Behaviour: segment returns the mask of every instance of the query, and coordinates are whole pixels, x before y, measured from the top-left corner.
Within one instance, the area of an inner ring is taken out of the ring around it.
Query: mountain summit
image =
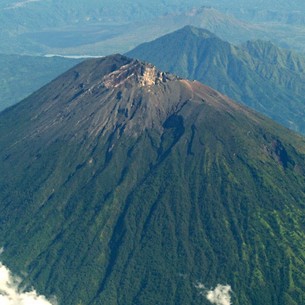
[[[15,273],[26,274],[25,283],[36,286],[39,293],[56,296],[60,304],[71,305],[132,305],[181,304],[208,305],[220,291],[228,301],[230,289],[233,305],[290,305],[301,304],[305,298],[304,291],[305,259],[303,250],[305,237],[303,216],[305,197],[304,189],[305,147],[304,139],[267,119],[235,103],[209,87],[159,71],[153,66],[119,55],[115,55],[101,59],[90,59],[73,68],[20,103],[0,113],[0,245],[5,249],[0,259]]]

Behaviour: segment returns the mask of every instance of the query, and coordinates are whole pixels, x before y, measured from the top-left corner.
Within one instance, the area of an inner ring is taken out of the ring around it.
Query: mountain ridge
[[[285,126],[298,131],[304,133],[305,123],[301,114],[305,112],[304,99],[301,92],[305,90],[304,86],[305,74],[305,58],[295,53],[279,49],[271,43],[255,42],[249,42],[239,47],[233,45],[215,36],[202,37],[207,34],[206,30],[195,29],[191,27],[185,27],[177,31],[140,46],[127,53],[127,55],[150,62],[162,69],[190,79],[196,79],[212,87],[234,99],[274,119]],[[203,31],[203,36],[199,35]]]

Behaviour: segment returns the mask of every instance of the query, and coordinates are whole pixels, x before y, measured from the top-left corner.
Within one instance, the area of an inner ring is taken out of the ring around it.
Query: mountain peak
[[[159,71],[154,65],[150,64],[143,63],[137,60],[132,60],[132,61],[122,66],[118,69],[108,74],[103,78],[103,82],[106,88],[114,88],[127,84],[125,83],[136,82],[141,87],[155,85],[159,83],[163,83],[176,78],[170,74]]]
[[[181,29],[176,31],[178,34],[181,30],[181,32],[184,32],[188,34],[192,34],[199,37],[207,39],[208,38],[218,38],[217,36],[208,30],[206,29],[196,27],[191,25],[187,25]]]
[[[29,102],[34,109],[28,113],[32,132],[25,134],[25,138],[31,137],[35,138],[47,134],[46,138],[56,139],[60,137],[80,139],[84,136],[92,136],[113,131],[120,127],[122,131],[131,134],[136,130],[140,130],[154,126],[162,127],[160,123],[166,115],[192,96],[191,88],[182,84],[179,78],[171,74],[159,71],[156,66],[117,54],[97,59],[88,59],[71,69],[37,92],[22,103],[27,108]],[[43,122],[45,128],[41,128]]]

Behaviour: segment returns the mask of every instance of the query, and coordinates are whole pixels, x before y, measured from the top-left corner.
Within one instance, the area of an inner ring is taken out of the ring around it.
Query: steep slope
[[[303,138],[263,117],[250,111],[200,83],[184,80],[158,70],[153,66],[118,55],[101,59],[88,60],[72,69],[22,102],[0,113],[0,244],[5,249],[0,259],[12,270],[26,275],[26,283],[35,285],[40,293],[57,296],[59,304],[71,305],[86,304],[130,305],[183,304],[206,305],[211,304],[197,287],[214,287],[218,284],[228,284],[233,288],[232,301],[234,305],[301,305],[305,297],[304,216],[305,188],[305,142]]]
[[[126,54],[130,56],[153,63],[161,69],[187,78],[196,79],[209,85],[234,99],[247,105],[292,129],[305,133],[305,101],[303,93],[305,89],[305,57],[294,53],[282,50],[272,44],[261,41],[249,42],[242,47],[236,47],[220,39],[208,31],[189,26],[151,42],[141,45]]]
[[[37,56],[32,56],[10,55],[0,54],[0,64],[1,68],[0,73],[0,111],[20,101],[47,83],[81,61],[80,59],[72,59],[55,57],[49,58]]]

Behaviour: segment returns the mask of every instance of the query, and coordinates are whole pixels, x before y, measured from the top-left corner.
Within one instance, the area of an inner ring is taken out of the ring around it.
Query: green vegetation
[[[236,47],[205,30],[189,26],[148,43],[143,44],[128,53],[129,56],[150,62],[165,71],[169,71],[183,77],[200,81],[210,86],[236,100],[268,116],[282,124],[301,133],[305,133],[305,100],[303,92],[305,92],[305,56],[278,48],[270,42],[258,41],[248,42],[240,47]]]
[[[80,62],[80,60],[55,57],[50,58],[34,56],[6,55],[2,54],[0,56],[0,64],[1,68],[0,73],[0,111],[7,107],[17,103],[52,80],[53,79],[73,66]]]
[[[6,249],[0,258],[11,270],[27,275],[27,283],[35,285],[40,293],[57,296],[60,304],[71,305],[82,304],[133,305],[179,304],[206,305],[210,304],[195,287],[198,281],[212,288],[219,283],[232,285],[234,305],[290,305],[303,304],[305,299],[305,232],[304,213],[305,191],[305,140],[296,134],[232,102],[210,89],[195,82],[181,81],[169,76],[166,81],[150,87],[140,86],[138,80],[147,67],[129,59],[118,55],[103,59],[87,61],[72,69],[19,104],[0,113],[0,244]],[[119,69],[124,66],[128,74],[105,86],[103,76]]]

